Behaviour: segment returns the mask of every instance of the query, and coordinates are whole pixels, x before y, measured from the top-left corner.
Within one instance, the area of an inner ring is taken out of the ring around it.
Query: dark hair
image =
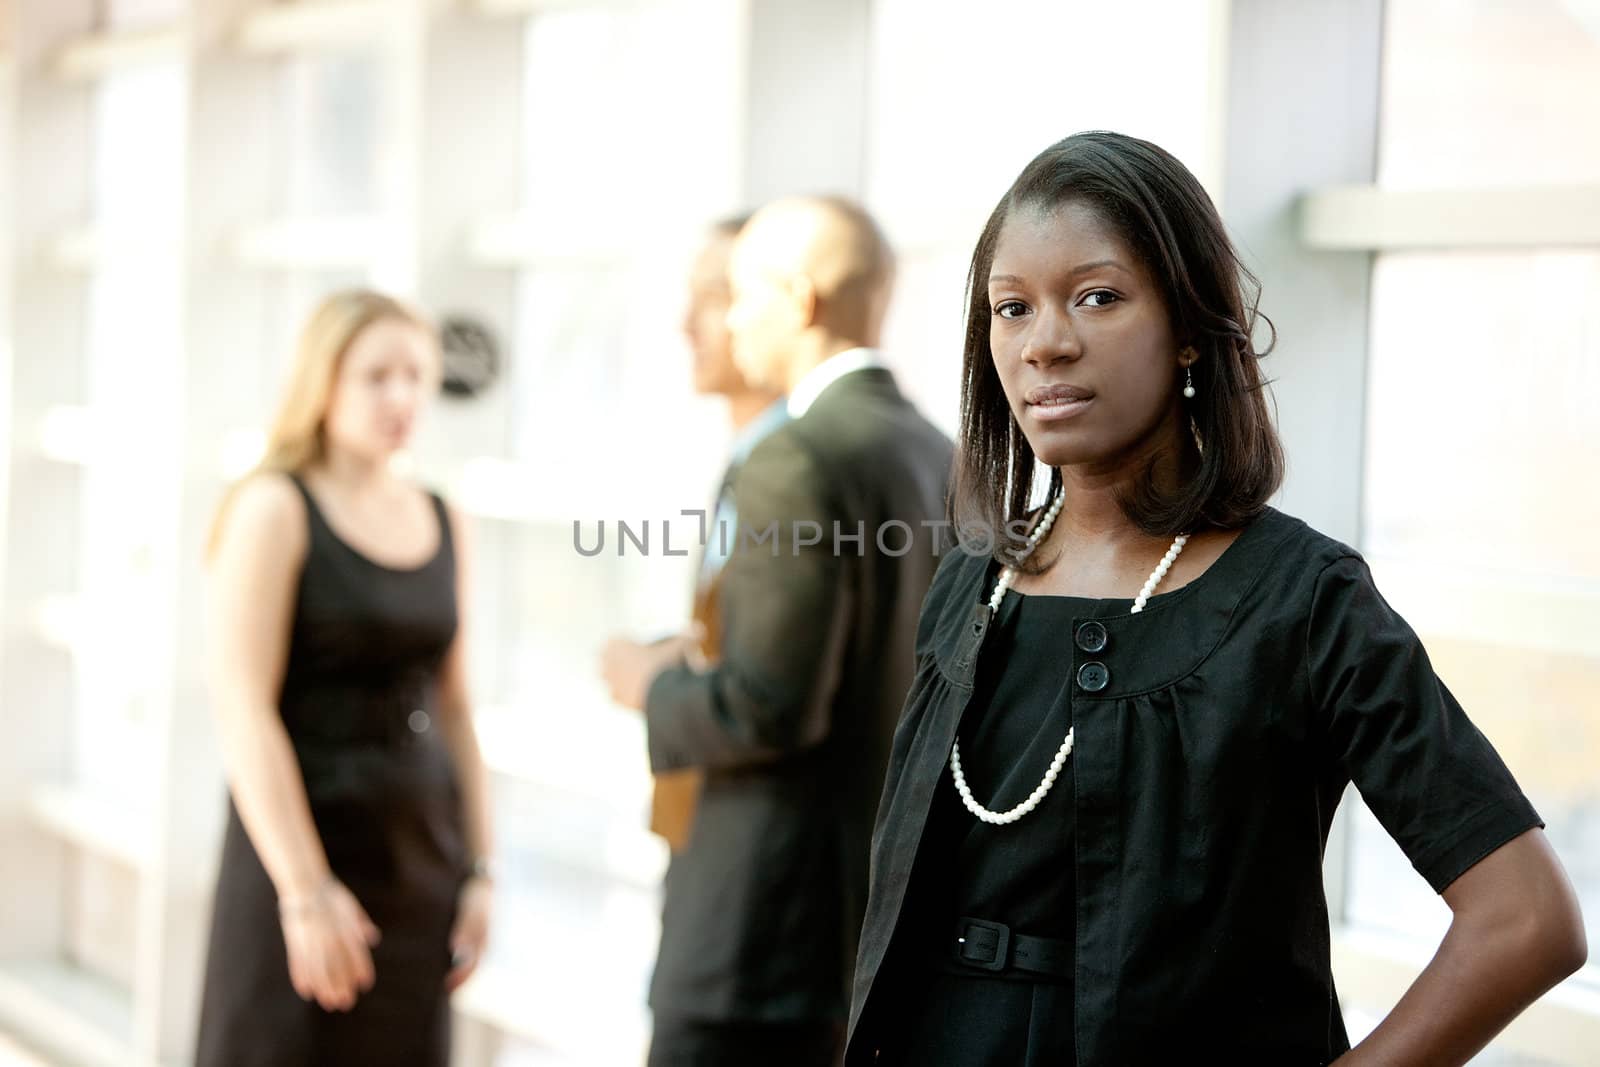
[[[1183,484],[1165,491],[1154,483],[1154,462],[1121,501],[1124,513],[1144,531],[1165,537],[1206,527],[1237,528],[1261,512],[1281,482],[1285,460],[1269,413],[1258,357],[1251,337],[1258,315],[1259,283],[1241,262],[1208,195],[1182,162],[1152,143],[1116,133],[1095,131],[1075,134],[1047,148],[1024,169],[991,214],[974,250],[969,275],[961,411],[961,432],[953,497],[958,516],[994,533],[995,558],[1008,563],[1019,542],[1007,524],[1026,514],[1039,464],[1011,412],[992,361],[987,284],[1003,222],[1018,208],[1052,208],[1072,201],[1090,206],[1129,245],[1161,289],[1176,339],[1200,355],[1192,368],[1197,396],[1185,402],[1195,432],[1184,435]],[[1060,472],[1050,471],[1051,493],[1060,486]]]

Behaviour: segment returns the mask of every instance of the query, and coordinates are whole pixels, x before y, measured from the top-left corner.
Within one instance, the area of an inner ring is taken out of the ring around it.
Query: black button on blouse
[[[1110,673],[1106,665],[1098,661],[1089,661],[1080,667],[1077,677],[1078,685],[1085,691],[1089,693],[1097,693],[1105,689],[1110,682]]]
[[[1096,621],[1083,622],[1077,629],[1076,640],[1078,648],[1089,653],[1099,653],[1106,649],[1108,641],[1105,627]]]

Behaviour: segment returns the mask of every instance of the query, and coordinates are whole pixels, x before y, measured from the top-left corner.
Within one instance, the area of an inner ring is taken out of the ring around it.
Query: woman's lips
[[[1055,421],[1070,418],[1084,411],[1092,402],[1094,395],[1091,390],[1068,384],[1054,384],[1034,388],[1028,391],[1024,398],[1029,414],[1041,421]]]

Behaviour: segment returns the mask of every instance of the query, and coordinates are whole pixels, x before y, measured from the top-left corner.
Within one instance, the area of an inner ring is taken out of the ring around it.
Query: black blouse
[[[1198,1050],[1239,1063],[1324,1065],[1349,1048],[1330,969],[1330,933],[1320,864],[1335,809],[1350,781],[1436,892],[1500,845],[1541,822],[1501,760],[1434,673],[1417,636],[1379,595],[1358,553],[1269,508],[1195,582],[1152,598],[1138,616],[1128,600],[1080,601],[1063,654],[1071,656],[1075,858],[1075,1033],[1079,1062],[1129,1064],[1177,1061]],[[988,559],[954,551],[943,561],[923,608],[917,642],[917,672],[894,742],[874,839],[871,888],[856,970],[847,1064],[869,1064],[899,1020],[897,992],[913,959],[923,958],[921,924],[907,920],[924,912],[928,880],[914,875],[935,790],[950,787],[944,770],[991,622],[986,602],[997,570]]]
[[[974,693],[959,726],[964,774],[977,802],[993,811],[1005,811],[1022,802],[1039,784],[1071,726],[1069,630],[1076,598],[1020,595],[1009,590],[995,617],[976,671]],[[949,894],[935,910],[941,933],[963,916],[1003,923],[1020,934],[1069,940],[1073,929],[1072,759],[1070,755],[1052,788],[1036,809],[1015,823],[997,827],[979,820],[963,807],[947,766],[932,805],[924,845],[933,868],[930,891],[942,885]],[[945,945],[937,936],[929,944]]]
[[[975,918],[1006,925],[1011,933],[1071,942],[1074,924],[1072,762],[1069,756],[1053,786],[1033,811],[1016,822],[995,827],[965,810],[947,766],[930,806],[916,879],[924,891],[920,916],[904,919],[907,933],[926,950],[924,966],[911,968],[901,989],[905,1011],[879,1060],[900,1067],[1034,1067],[1072,1067],[1073,1057],[1071,976],[1021,971],[990,972],[956,961],[954,937],[972,932],[957,920]],[[1070,622],[1085,600],[1051,596],[1024,596],[1009,590],[995,615],[975,672],[975,687],[959,728],[964,773],[977,801],[994,812],[1007,810],[1022,802],[1040,783],[1071,726]]]

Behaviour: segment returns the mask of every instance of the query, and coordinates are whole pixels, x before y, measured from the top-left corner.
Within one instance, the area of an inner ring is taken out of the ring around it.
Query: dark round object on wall
[[[493,331],[479,318],[465,314],[450,314],[442,317],[439,326],[443,363],[442,390],[447,396],[469,398],[483,393],[497,380],[501,366],[500,345]]]

